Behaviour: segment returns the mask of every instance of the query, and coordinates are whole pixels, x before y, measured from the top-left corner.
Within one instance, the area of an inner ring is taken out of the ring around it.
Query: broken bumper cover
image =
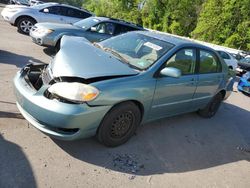
[[[17,106],[24,117],[35,127],[46,134],[55,138],[65,140],[72,140],[89,137],[95,135],[98,127],[100,124],[103,118],[110,108],[109,106],[90,107],[86,103],[82,104],[70,104],[54,100],[49,99],[44,96],[44,92],[47,90],[48,86],[43,86],[37,91],[33,88],[29,86],[29,84],[24,78],[25,73],[21,71],[17,73],[14,79],[14,89],[17,101]]]
[[[248,81],[246,80],[248,79],[241,78],[239,82],[237,87],[239,91],[244,92],[250,94],[250,82]]]

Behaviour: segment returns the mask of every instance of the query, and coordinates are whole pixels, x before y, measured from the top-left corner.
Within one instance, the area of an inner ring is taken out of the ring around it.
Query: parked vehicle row
[[[105,145],[114,147],[125,143],[133,136],[139,125],[162,118],[195,111],[201,116],[207,118],[213,117],[219,108],[222,101],[230,96],[234,82],[234,77],[229,72],[228,66],[216,51],[208,47],[186,40],[151,31],[148,31],[137,25],[120,20],[94,16],[89,12],[87,18],[72,24],[52,23],[39,23],[34,26],[26,28],[26,32],[30,30],[30,35],[35,43],[44,46],[52,46],[59,50],[50,64],[34,63],[26,65],[16,75],[14,79],[14,88],[18,107],[23,116],[38,129],[48,135],[62,140],[73,140],[96,135],[99,141]],[[63,5],[52,3],[34,6],[40,17],[52,12],[51,7],[66,7]],[[10,11],[5,10],[2,14],[6,17]],[[36,22],[44,22],[43,18]],[[51,15],[48,19],[53,22]]]
[[[227,64],[229,68],[235,71],[238,65],[238,60],[234,59],[236,58],[234,57],[229,53],[225,51],[219,50],[216,51],[219,53],[219,54],[224,60],[226,64]]]
[[[8,5],[2,10],[1,14],[4,19],[4,20],[17,27],[20,32],[25,34],[29,34],[29,32],[34,25],[35,24],[41,22],[62,23],[66,23],[71,24],[86,18],[93,16],[94,15],[90,12],[86,10],[67,5],[56,3],[45,3],[43,4],[37,5],[29,7],[22,5]]]

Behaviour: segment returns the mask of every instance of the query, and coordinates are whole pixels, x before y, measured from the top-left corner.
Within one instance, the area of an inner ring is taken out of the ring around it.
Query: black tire
[[[100,142],[105,145],[109,147],[113,147],[118,146],[125,143],[126,142],[133,136],[141,120],[141,113],[139,108],[132,102],[125,102],[127,103],[122,103],[116,106],[109,111],[105,116],[101,124],[97,133],[97,137]]]
[[[210,118],[214,116],[218,110],[220,106],[223,99],[223,97],[221,93],[216,94],[213,98],[204,109],[200,109],[198,112],[198,114],[202,117],[206,118]]]
[[[18,31],[21,33],[25,34],[29,34],[29,32],[32,26],[35,26],[33,25],[37,22],[33,19],[28,17],[24,17],[20,19],[19,19],[17,23]]]

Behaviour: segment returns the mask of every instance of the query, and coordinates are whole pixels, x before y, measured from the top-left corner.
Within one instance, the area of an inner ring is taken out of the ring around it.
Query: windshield
[[[174,45],[165,41],[160,40],[152,37],[147,36],[143,34],[134,32],[131,32],[111,38],[100,43],[100,44],[104,50],[110,52],[113,51],[113,55],[117,54],[118,58],[122,61],[129,64],[130,65],[137,68],[137,69],[144,70],[148,68],[152,65],[163,55],[173,47]]]
[[[50,5],[46,3],[43,4],[33,5],[32,8],[40,9],[40,10],[48,7]]]
[[[95,26],[98,22],[99,24],[100,20],[96,18],[90,17],[91,18],[87,18],[77,22],[72,25],[85,29],[88,29],[93,26]]]

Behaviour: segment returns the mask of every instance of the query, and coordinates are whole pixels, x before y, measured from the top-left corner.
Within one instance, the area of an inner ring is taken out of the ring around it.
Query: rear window
[[[222,58],[225,59],[231,59],[229,55],[226,53],[222,51],[217,51]]]

